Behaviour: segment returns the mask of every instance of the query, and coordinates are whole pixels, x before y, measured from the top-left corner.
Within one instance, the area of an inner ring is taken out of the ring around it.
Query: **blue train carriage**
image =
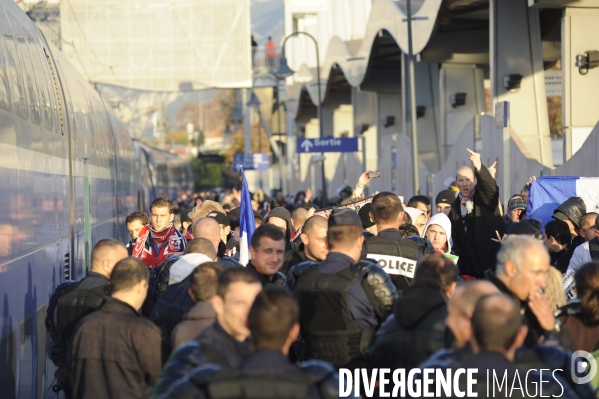
[[[47,301],[54,290],[62,281],[80,279],[90,266],[90,253],[93,243],[101,238],[112,237],[125,241],[124,217],[150,198],[145,197],[135,151],[125,127],[59,51],[46,40],[39,30],[13,1],[2,1],[0,6],[0,296],[2,315],[0,326],[0,390],[2,398],[38,398],[56,395],[48,390],[53,380],[54,368],[48,358],[47,336],[44,326]]]
[[[144,192],[148,193],[150,199],[146,202],[146,206],[140,209],[149,210],[149,203],[158,196],[164,196],[173,200],[182,193],[193,188],[193,173],[190,165],[188,161],[176,155],[169,152],[153,148],[141,142],[134,140],[134,145],[137,151],[142,158],[139,162],[142,176],[147,173],[151,177],[142,181],[151,181],[151,186],[146,187],[144,182]],[[147,161],[147,167],[143,164]]]

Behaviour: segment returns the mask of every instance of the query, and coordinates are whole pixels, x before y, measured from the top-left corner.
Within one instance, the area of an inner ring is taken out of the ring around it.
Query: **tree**
[[[199,159],[195,158],[190,161],[194,175],[194,184],[196,190],[213,188],[216,187],[223,187],[225,180],[225,173],[229,167],[225,164],[211,163],[204,163]]]

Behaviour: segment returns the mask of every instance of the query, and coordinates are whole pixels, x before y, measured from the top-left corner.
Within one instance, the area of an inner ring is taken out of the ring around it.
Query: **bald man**
[[[280,271],[286,275],[290,269],[297,264],[309,260],[319,263],[326,259],[328,252],[327,234],[328,228],[328,224],[327,219],[319,215],[315,215],[306,220],[299,238],[301,243],[296,250],[286,251],[283,265]]]
[[[461,274],[466,280],[474,278],[483,278],[487,271],[493,269],[496,255],[502,245],[497,242],[491,240],[497,237],[497,232],[501,237],[506,231],[506,226],[501,214],[499,202],[499,190],[493,176],[494,165],[488,169],[481,163],[480,155],[468,149],[469,155],[473,168],[465,166],[458,169],[456,175],[456,183],[460,191],[458,196],[452,204],[449,216],[452,224],[452,230],[453,248],[455,255],[460,256],[457,263]]]
[[[420,369],[428,368],[432,368],[445,370],[453,365],[461,363],[466,358],[472,355],[472,348],[469,342],[472,337],[472,333],[471,318],[476,304],[481,298],[485,296],[499,293],[498,288],[489,281],[476,281],[468,282],[457,287],[454,292],[448,303],[448,314],[445,322],[455,337],[455,348],[439,350],[426,361],[419,366]]]
[[[221,241],[220,230],[220,226],[216,219],[208,217],[204,217],[193,222],[191,226],[191,231],[194,238],[203,238],[207,239],[212,242],[219,257],[223,255],[218,253],[219,247]]]
[[[52,343],[51,358],[57,368],[55,376],[64,390],[67,398],[72,397],[71,388],[69,384],[66,357],[67,348],[75,325],[86,315],[99,308],[109,294],[107,287],[110,281],[112,270],[119,261],[128,257],[128,251],[122,243],[112,239],[103,239],[96,243],[91,253],[91,269],[83,279],[77,282],[68,281],[58,286],[50,299],[45,323],[48,330],[51,334]]]

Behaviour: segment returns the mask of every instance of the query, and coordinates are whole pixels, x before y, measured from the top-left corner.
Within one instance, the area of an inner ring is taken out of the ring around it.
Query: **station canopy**
[[[141,90],[164,91],[197,90],[207,88],[243,88],[251,86],[252,69],[251,60],[250,5],[248,0],[63,0],[61,4],[61,19],[62,51],[67,57],[89,81]]]

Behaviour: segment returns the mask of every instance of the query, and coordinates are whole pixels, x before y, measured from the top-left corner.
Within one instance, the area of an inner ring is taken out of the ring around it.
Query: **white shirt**
[[[592,262],[592,259],[590,253],[589,246],[589,242],[587,241],[577,247],[574,251],[569,264],[566,274],[568,274],[571,272],[575,272],[582,266],[587,263]]]

